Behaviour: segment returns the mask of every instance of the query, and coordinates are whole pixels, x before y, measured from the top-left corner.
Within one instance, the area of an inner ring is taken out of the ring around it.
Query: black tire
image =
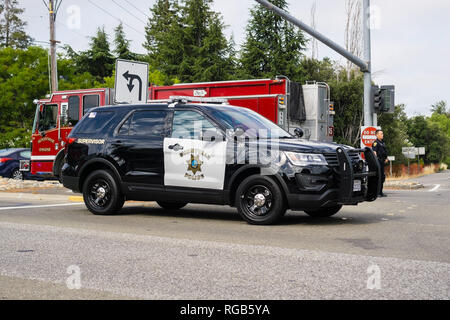
[[[62,170],[63,164],[62,160],[59,164],[59,166],[56,172],[58,173],[58,174],[57,178],[60,183],[62,184],[63,183]]]
[[[189,203],[183,203],[171,202],[167,202],[157,201],[158,205],[163,208],[169,210],[177,210],[182,208],[186,206]]]
[[[11,179],[18,180],[24,180],[24,176],[22,172],[17,168],[15,168],[11,173]]]
[[[124,197],[121,192],[115,179],[112,172],[105,170],[98,170],[91,173],[86,179],[83,185],[83,197],[85,204],[89,211],[96,215],[110,215],[120,211],[124,203]]]
[[[342,205],[335,205],[337,206],[321,208],[317,209],[312,209],[304,210],[309,216],[314,217],[320,217],[318,218],[325,217],[330,217],[334,215],[340,211],[342,207]]]
[[[254,175],[245,179],[239,186],[236,193],[235,203],[241,217],[250,224],[259,225],[267,225],[274,224],[280,220],[284,215],[287,208],[283,192],[276,182],[270,177],[258,175]]]

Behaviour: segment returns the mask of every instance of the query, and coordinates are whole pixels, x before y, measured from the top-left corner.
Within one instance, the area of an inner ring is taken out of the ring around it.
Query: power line
[[[110,13],[106,10],[100,7],[94,3],[90,0],[88,0],[88,2],[108,15],[117,20],[135,31],[140,34],[144,36],[145,36],[145,34],[138,30],[128,24],[124,22],[120,19]]]
[[[135,18],[145,24],[147,22],[145,22],[132,13],[127,9],[118,3],[114,0],[111,1],[114,3],[119,7]]]
[[[152,19],[140,9],[138,8],[133,4],[129,1],[127,0],[123,0],[126,2],[131,6],[137,10],[139,12],[145,16],[149,19]]]

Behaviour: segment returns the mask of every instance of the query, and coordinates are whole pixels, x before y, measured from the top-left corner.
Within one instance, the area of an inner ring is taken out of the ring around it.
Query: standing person
[[[381,186],[380,195],[378,196],[385,197],[387,196],[383,193],[383,185],[385,181],[385,176],[384,167],[385,165],[388,161],[387,156],[388,158],[388,153],[385,144],[383,140],[384,139],[384,135],[382,130],[376,130],[375,134],[377,138],[375,142],[373,143],[372,148],[380,164],[382,177],[382,182]]]

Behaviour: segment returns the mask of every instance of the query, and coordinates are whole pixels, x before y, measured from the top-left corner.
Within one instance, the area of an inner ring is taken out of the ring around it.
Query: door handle
[[[174,145],[170,145],[169,148],[171,150],[173,150],[177,152],[178,151],[183,150],[183,149],[182,145],[181,147],[178,143]]]

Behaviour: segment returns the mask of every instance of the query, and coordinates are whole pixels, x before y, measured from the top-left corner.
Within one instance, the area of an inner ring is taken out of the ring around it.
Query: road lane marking
[[[39,205],[23,206],[5,207],[0,207],[0,210],[6,210],[23,209],[44,208],[51,207],[56,207],[69,206],[80,205],[84,203],[64,203],[66,204],[61,204],[43,205]]]
[[[438,185],[434,185],[436,186],[434,187],[430,190],[429,191],[429,192],[433,192],[437,190],[438,188],[439,190],[440,184],[436,184]]]

